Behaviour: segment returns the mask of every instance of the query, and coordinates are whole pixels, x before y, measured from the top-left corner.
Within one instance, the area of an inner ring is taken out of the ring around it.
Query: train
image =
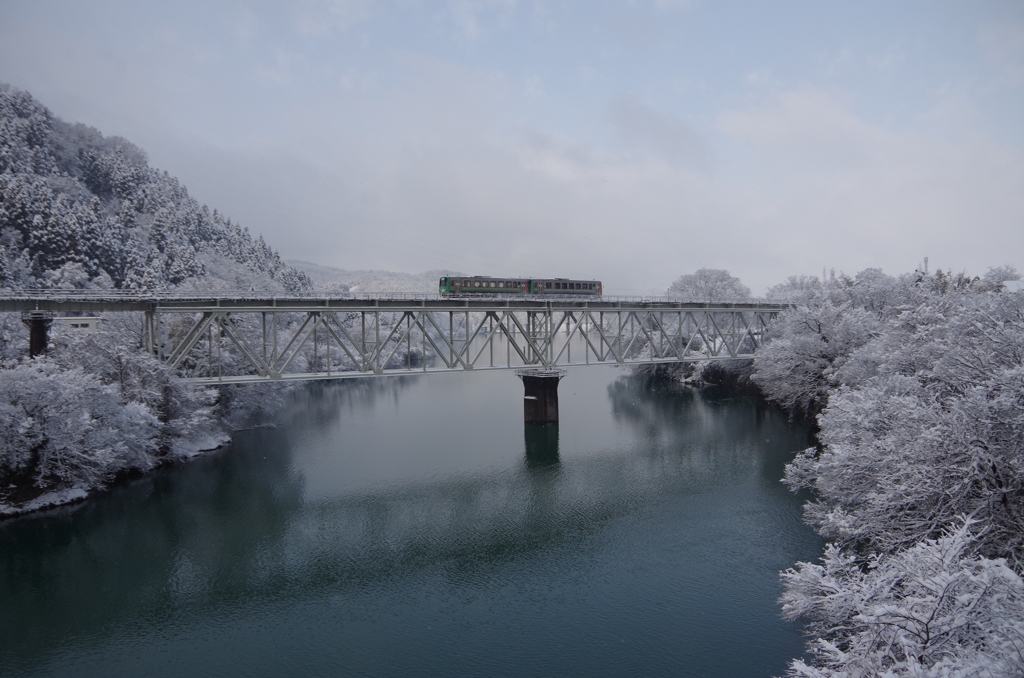
[[[454,277],[446,276],[439,279],[439,294],[446,296],[479,295],[552,295],[599,296],[603,294],[603,287],[600,280],[574,280],[562,278],[548,279],[529,279],[480,276],[466,277]]]

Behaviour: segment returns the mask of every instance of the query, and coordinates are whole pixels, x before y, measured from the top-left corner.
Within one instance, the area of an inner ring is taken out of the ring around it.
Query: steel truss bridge
[[[707,304],[660,300],[625,300],[606,297],[416,298],[288,297],[247,294],[192,296],[49,290],[33,292],[0,293],[0,312],[20,312],[27,322],[51,323],[56,315],[90,315],[133,312],[141,315],[140,346],[189,381],[208,384],[227,384],[535,367],[552,369],[581,364],[641,364],[750,358],[763,341],[768,323],[787,306],[761,303]]]

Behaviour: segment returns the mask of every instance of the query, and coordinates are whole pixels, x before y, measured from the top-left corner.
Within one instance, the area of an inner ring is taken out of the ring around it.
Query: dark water
[[[820,543],[800,521],[800,502],[779,483],[784,464],[808,439],[780,415],[751,402],[675,387],[652,387],[610,367],[573,368],[560,387],[561,425],[523,427],[522,386],[511,372],[367,380],[309,386],[298,393],[277,428],[242,432],[228,450],[123,487],[77,507],[0,524],[0,676],[772,676],[803,651],[800,630],[778,618],[778,570],[817,556]]]

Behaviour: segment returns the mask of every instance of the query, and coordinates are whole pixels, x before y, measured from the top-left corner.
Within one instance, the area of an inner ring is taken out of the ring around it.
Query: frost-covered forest
[[[826,280],[795,276],[772,290],[772,297],[796,303],[770,327],[770,339],[754,360],[753,379],[769,397],[795,414],[817,418],[820,446],[803,451],[787,468],[785,482],[792,488],[814,490],[805,517],[829,542],[821,564],[802,563],[784,573],[783,613],[787,618],[807,621],[812,638],[812,661],[794,660],[790,675],[822,677],[915,676],[1024,676],[1024,470],[1024,292],[1006,292],[1003,283],[1019,278],[1011,267],[999,267],[980,278],[938,271],[889,276],[876,269]]]
[[[192,199],[184,187],[166,173],[149,167],[144,152],[120,137],[105,137],[93,128],[61,121],[27,94],[0,83],[0,287],[37,288],[214,289],[262,289],[298,292],[310,288],[308,277],[289,266],[259,237],[253,239],[245,228]]]
[[[284,263],[261,237],[253,238],[245,228],[194,200],[175,178],[148,166],[144,152],[122,138],[104,136],[93,128],[61,121],[28,94],[0,84],[0,288],[75,288],[172,290],[195,292],[239,289],[299,293],[312,288],[307,276]],[[179,384],[160,364],[140,351],[141,319],[125,314],[108,318],[105,332],[80,336],[54,329],[48,356],[26,360],[27,331],[15,314],[2,314],[0,326],[0,514],[56,503],[103,486],[120,474],[142,471],[224,441],[226,427],[252,411],[271,407],[276,398],[271,389],[227,389],[215,391]]]

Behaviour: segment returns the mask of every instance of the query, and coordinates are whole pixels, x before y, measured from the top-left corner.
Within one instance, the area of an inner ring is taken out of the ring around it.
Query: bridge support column
[[[27,311],[22,313],[22,322],[29,327],[29,353],[30,357],[35,357],[46,353],[48,345],[48,333],[54,317],[53,312],[43,311]]]
[[[559,422],[557,389],[559,382],[565,375],[565,370],[551,369],[522,369],[517,371],[517,375],[522,379],[524,386],[524,421],[528,424],[540,424],[555,423]]]

